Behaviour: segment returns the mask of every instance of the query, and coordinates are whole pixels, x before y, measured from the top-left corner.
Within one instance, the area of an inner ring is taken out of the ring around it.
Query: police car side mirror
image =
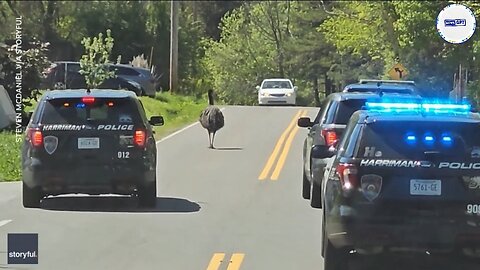
[[[298,90],[298,86],[294,86],[294,91],[297,91]]]
[[[300,127],[306,128],[308,127],[312,127],[313,125],[313,124],[310,119],[309,117],[302,117],[297,120],[297,125]]]
[[[164,125],[164,120],[162,116],[152,116],[149,121],[150,124],[154,126],[160,126]]]
[[[336,149],[331,149],[331,146],[323,145],[314,145],[311,151],[312,158],[318,159],[322,159],[329,158],[335,155],[336,151]]]

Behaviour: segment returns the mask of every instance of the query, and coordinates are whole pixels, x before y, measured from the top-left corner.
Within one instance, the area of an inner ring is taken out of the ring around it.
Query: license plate
[[[410,194],[413,195],[424,195],[435,196],[441,195],[441,180],[433,180],[415,179],[411,179],[410,182]]]
[[[99,142],[99,138],[78,138],[78,149],[99,149],[100,147]]]

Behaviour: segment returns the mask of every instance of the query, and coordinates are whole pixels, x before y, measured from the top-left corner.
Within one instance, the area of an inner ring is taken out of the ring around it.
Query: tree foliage
[[[114,40],[111,35],[111,31],[107,29],[105,38],[103,37],[103,33],[99,33],[97,37],[86,37],[81,41],[85,48],[85,53],[80,60],[80,66],[81,68],[80,73],[85,76],[86,83],[88,88],[97,88],[104,80],[115,77],[115,71],[109,71],[108,65],[110,62],[109,58],[111,54],[114,43]]]
[[[34,38],[22,40],[22,49],[16,48],[14,40],[0,46],[0,84],[4,86],[8,93],[14,105],[17,86],[20,86],[23,99],[23,105],[30,105],[30,99],[37,99],[42,79],[42,72],[51,64],[46,55],[49,43],[42,42]],[[21,78],[20,83],[15,77]]]
[[[256,99],[255,86],[267,77],[287,77],[293,79],[300,89],[299,96],[302,104],[311,105],[323,94],[341,90],[345,85],[361,78],[389,78],[388,73],[393,64],[400,62],[409,70],[407,79],[415,80],[425,95],[446,96],[453,86],[453,75],[461,64],[468,72],[469,92],[472,97],[480,96],[480,37],[477,32],[468,42],[459,45],[449,44],[438,35],[436,28],[436,18],[441,9],[452,2],[468,5],[479,18],[480,4],[476,1],[398,1],[195,1],[182,2],[179,14],[179,92],[191,95],[201,95],[213,87],[224,101],[233,104],[254,104]],[[85,52],[82,43],[83,37],[91,37],[110,29],[115,43],[111,50],[110,61],[120,57],[127,62],[137,55],[144,55],[148,63],[154,65],[160,81],[160,89],[169,88],[170,2],[166,1],[95,1],[91,2],[73,1],[44,1],[0,1],[0,25],[0,40],[12,39],[16,17],[23,16],[23,35],[51,43],[47,56],[51,61],[60,60],[78,61]]]
[[[286,63],[286,44],[291,35],[289,27],[290,11],[297,7],[297,2],[290,2],[261,1],[263,2],[250,2],[226,15],[223,19],[221,25],[222,34],[219,42],[210,41],[205,60],[212,79],[213,86],[221,98],[230,103],[239,104],[254,104],[256,99],[255,86],[267,77],[283,77],[290,73],[289,68]]]

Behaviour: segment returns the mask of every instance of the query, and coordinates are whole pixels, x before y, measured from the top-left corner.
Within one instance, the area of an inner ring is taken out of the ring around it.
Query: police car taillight
[[[358,181],[357,172],[358,172],[356,167],[354,164],[346,163],[341,163],[337,165],[337,171],[342,187],[342,189],[346,192],[350,192],[357,188],[359,185]]]
[[[134,142],[137,146],[141,147],[145,146],[146,134],[147,133],[143,130],[136,130],[134,134]]]
[[[85,104],[91,104],[95,102],[95,97],[89,96],[84,97],[82,98],[82,102]]]
[[[332,146],[338,138],[337,139],[337,135],[335,131],[330,129],[325,129],[321,131],[322,135],[325,139],[325,141],[328,146]]]
[[[32,146],[37,147],[41,146],[43,143],[43,136],[42,132],[38,129],[34,128],[30,128],[28,131],[28,137],[32,145]]]

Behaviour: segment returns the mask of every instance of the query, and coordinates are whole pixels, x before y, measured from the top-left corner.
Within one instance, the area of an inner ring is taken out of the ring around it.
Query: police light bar
[[[467,113],[471,111],[471,105],[467,104],[438,103],[419,103],[381,102],[366,102],[365,106],[367,110],[373,111],[396,112],[414,112],[437,113]]]

